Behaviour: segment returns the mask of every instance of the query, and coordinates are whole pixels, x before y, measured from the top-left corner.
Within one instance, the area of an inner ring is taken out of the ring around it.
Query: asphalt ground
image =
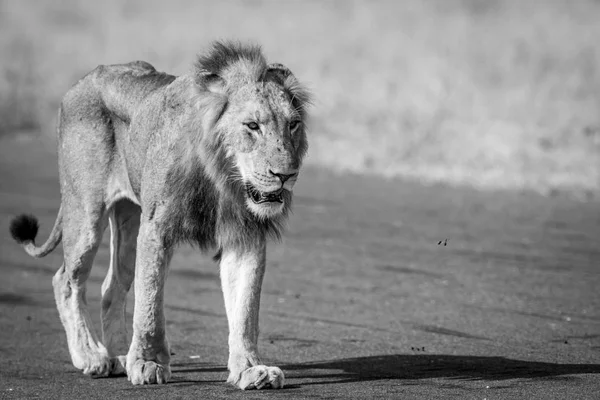
[[[125,378],[90,379],[71,366],[65,336],[54,303],[50,278],[61,264],[62,248],[43,259],[32,259],[8,235],[9,218],[21,212],[35,213],[41,221],[40,242],[48,236],[60,202],[55,151],[52,142],[28,136],[0,139],[0,222],[0,398],[81,399],[293,398],[512,399],[600,399],[600,204],[598,200],[576,201],[565,195],[546,197],[531,193],[485,192],[352,175],[334,174],[322,169],[305,168],[296,187],[294,212],[282,243],[270,243],[262,300],[260,348],[265,362],[280,366],[286,374],[286,388],[280,391],[240,391],[226,384],[227,326],[216,263],[189,246],[180,248],[173,259],[166,292],[167,329],[173,351],[171,383],[134,388]],[[88,305],[99,329],[101,283],[108,266],[109,247],[106,238],[97,256],[88,287]]]

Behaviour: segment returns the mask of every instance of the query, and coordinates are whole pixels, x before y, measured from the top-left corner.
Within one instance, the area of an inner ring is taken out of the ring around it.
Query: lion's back
[[[128,123],[136,109],[149,94],[171,83],[176,77],[165,73],[159,72],[149,63],[142,61],[136,61],[125,64],[100,65],[77,82],[64,96],[61,106],[62,113],[73,114],[77,118],[100,114],[103,110]]]
[[[72,171],[61,175],[77,175],[77,180],[84,181],[91,176],[104,178],[112,171],[120,171],[120,176],[125,176],[127,167],[130,173],[138,173],[138,165],[141,161],[136,158],[128,163],[121,160],[121,155],[127,157],[133,147],[138,152],[148,141],[137,134],[135,143],[131,143],[130,125],[139,112],[150,113],[146,99],[157,99],[152,94],[169,85],[176,77],[158,72],[148,63],[141,61],[131,63],[116,65],[99,66],[79,80],[64,96],[60,107],[58,129],[59,151],[59,164]]]

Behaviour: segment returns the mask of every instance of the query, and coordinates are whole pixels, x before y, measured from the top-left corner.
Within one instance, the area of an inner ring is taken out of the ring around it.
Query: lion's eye
[[[245,125],[251,130],[259,130],[259,125],[255,122],[250,122]]]
[[[296,120],[290,122],[290,130],[293,131],[300,125],[300,121]]]

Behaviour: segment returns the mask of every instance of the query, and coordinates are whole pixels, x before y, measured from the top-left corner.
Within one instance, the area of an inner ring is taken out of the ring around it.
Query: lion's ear
[[[307,88],[300,84],[300,83],[289,69],[283,65],[278,63],[268,64],[265,74],[265,79],[266,81],[270,80],[275,82],[282,86],[292,97],[292,103],[295,108],[303,114],[305,109],[311,102],[311,96]]]
[[[281,64],[277,63],[273,63],[268,65],[266,70],[265,75],[266,80],[272,79],[281,85],[284,85],[284,83],[288,77],[293,76],[292,72],[288,68]]]
[[[217,74],[209,72],[210,71],[199,71],[196,75],[196,82],[201,86],[207,90],[211,92],[218,93],[223,93],[225,89],[225,81],[222,77]]]

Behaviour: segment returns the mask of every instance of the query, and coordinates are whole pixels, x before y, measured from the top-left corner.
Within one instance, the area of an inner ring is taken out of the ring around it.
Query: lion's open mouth
[[[248,183],[246,186],[246,191],[248,196],[255,204],[270,203],[283,203],[283,188],[276,191],[265,193],[266,192],[261,192],[255,188],[255,187]]]

